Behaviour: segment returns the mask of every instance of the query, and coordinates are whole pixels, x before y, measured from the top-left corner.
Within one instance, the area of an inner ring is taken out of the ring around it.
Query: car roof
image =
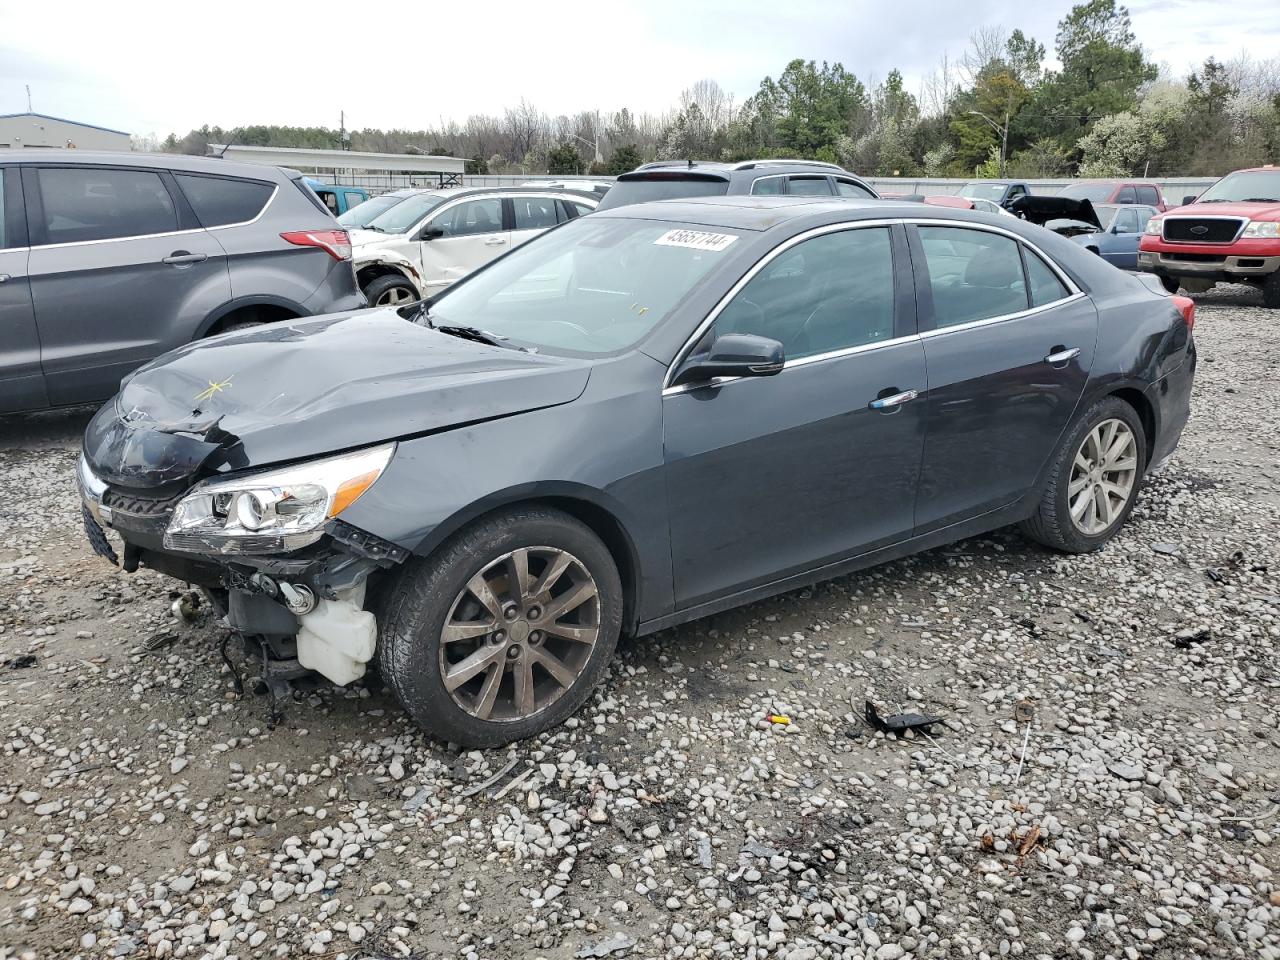
[[[763,232],[782,223],[813,215],[843,213],[850,220],[900,216],[920,216],[923,205],[908,201],[808,196],[731,195],[727,196],[704,196],[654,201],[611,208],[591,214],[593,218],[644,219],[692,223]],[[929,207],[929,211],[950,209]]]
[[[120,166],[154,167],[237,176],[262,178],[264,171],[280,171],[292,177],[296,172],[277,166],[228,160],[219,157],[135,152],[88,151],[77,149],[38,150],[30,148],[0,150],[0,163],[17,161],[21,162],[66,165],[86,164]]]

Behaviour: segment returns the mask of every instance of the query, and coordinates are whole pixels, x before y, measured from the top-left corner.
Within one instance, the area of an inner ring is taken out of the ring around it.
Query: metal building
[[[132,149],[130,133],[37,113],[29,113],[0,115],[0,149],[17,148],[76,148],[101,151],[128,151]]]
[[[462,185],[466,161],[461,158],[416,154],[400,154],[322,149],[208,144],[208,154],[234,160],[290,167],[340,185],[361,187],[374,194],[407,187],[436,187]]]

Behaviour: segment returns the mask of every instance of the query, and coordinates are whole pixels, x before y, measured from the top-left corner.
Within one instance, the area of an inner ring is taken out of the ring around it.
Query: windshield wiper
[[[1266,197],[1254,197],[1250,198],[1244,198],[1241,202],[1251,202],[1268,203],[1279,202],[1276,198]]]
[[[357,229],[361,229],[368,230],[376,232],[385,233],[385,231],[381,228],[379,228],[368,223],[366,226],[354,228]]]
[[[437,331],[463,339],[488,345],[529,352],[526,348],[510,343],[508,338],[472,326],[460,325],[432,325]]]

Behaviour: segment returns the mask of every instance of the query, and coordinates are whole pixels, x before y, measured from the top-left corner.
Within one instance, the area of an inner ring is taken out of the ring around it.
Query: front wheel
[[[1115,536],[1131,512],[1141,485],[1147,454],[1145,433],[1139,416],[1132,406],[1117,397],[1107,397],[1094,404],[1067,432],[1055,452],[1036,513],[1022,524],[1022,531],[1032,539],[1055,549],[1071,553],[1083,553],[1097,549]]]
[[[420,299],[417,291],[409,281],[402,276],[388,274],[374,279],[364,290],[367,300],[371,306],[384,307],[395,307],[404,305]]]
[[[535,735],[562,722],[583,703],[606,670],[618,639],[622,617],[622,591],[618,570],[606,545],[584,524],[558,510],[532,507],[500,511],[453,536],[433,556],[408,563],[391,589],[384,605],[378,651],[380,673],[409,713],[431,734],[466,747],[489,747]]]

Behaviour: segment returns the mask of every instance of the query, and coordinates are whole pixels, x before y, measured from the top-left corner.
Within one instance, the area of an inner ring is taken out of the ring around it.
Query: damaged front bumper
[[[300,549],[274,554],[232,552],[176,550],[166,545],[165,536],[178,503],[191,491],[165,497],[113,486],[95,474],[82,454],[77,465],[77,483],[82,500],[84,527],[93,551],[129,573],[143,566],[212,591],[225,591],[225,612],[231,629],[245,636],[257,638],[277,660],[295,660],[300,667],[316,671],[338,685],[348,684],[362,676],[376,649],[376,623],[373,613],[364,608],[368,577],[401,564],[409,556],[406,550],[335,518],[325,524],[322,535]],[[118,556],[105,530],[116,532],[124,545]]]

